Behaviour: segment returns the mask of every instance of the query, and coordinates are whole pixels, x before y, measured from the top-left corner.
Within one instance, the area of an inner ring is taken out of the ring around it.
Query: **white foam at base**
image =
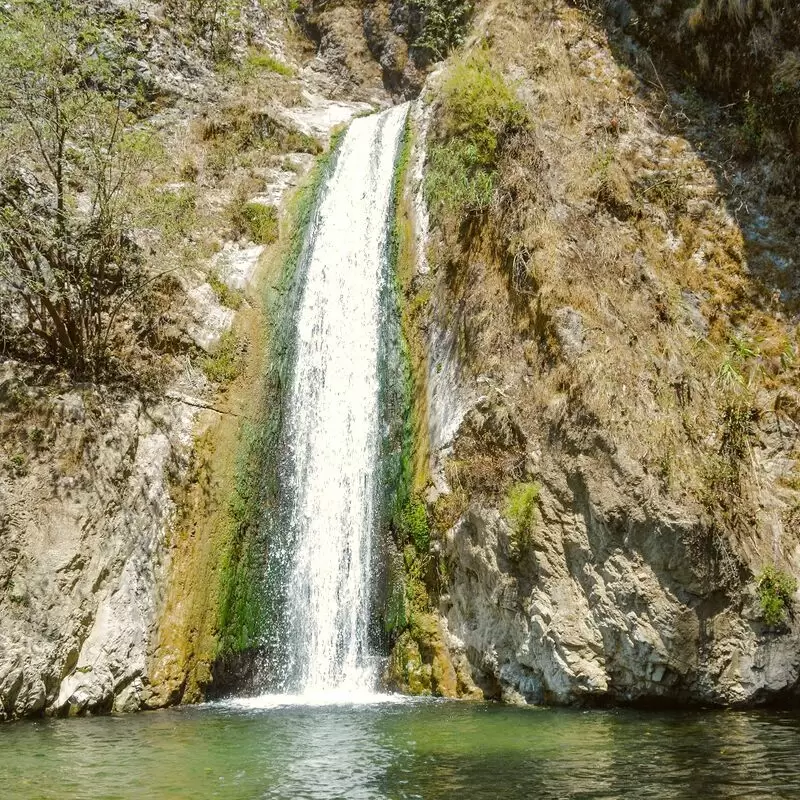
[[[366,706],[371,705],[399,705],[419,702],[419,698],[396,694],[378,693],[366,691],[326,690],[299,694],[268,694],[246,698],[235,698],[221,702],[224,706],[248,710],[266,710],[287,707]]]

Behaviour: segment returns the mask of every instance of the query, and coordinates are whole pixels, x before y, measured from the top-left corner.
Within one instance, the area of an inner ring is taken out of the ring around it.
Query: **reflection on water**
[[[800,716],[787,713],[740,713],[736,712],[647,714],[626,711],[592,712],[522,709],[443,702],[342,706],[245,707],[225,704],[117,717],[16,723],[0,726],[0,796],[24,800],[35,798],[324,798],[425,798],[622,798],[800,798]]]

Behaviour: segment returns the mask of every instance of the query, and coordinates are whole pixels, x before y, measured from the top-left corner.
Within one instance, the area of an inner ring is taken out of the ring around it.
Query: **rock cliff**
[[[475,687],[431,681],[431,665],[444,646],[485,696],[519,702],[755,704],[798,695],[800,630],[791,612],[776,620],[766,611],[773,569],[787,576],[787,607],[795,602],[800,561],[796,454],[798,445],[796,227],[779,206],[797,209],[792,173],[796,158],[781,140],[722,166],[743,125],[660,66],[611,19],[561,3],[499,4],[483,6],[465,54],[429,84],[427,121],[418,127],[418,228],[430,225],[419,207],[431,209],[430,239],[408,291],[412,327],[422,341],[428,394],[417,401],[434,443],[426,499],[433,539],[431,550],[416,556],[437,573],[425,581],[431,596],[409,602],[420,621],[429,613],[441,621],[437,647],[410,648],[405,637],[389,671],[391,683],[433,693],[473,693]],[[444,153],[451,170],[461,157],[451,142],[468,137],[488,107],[497,147],[480,164],[494,188],[484,203],[478,189],[430,179]],[[411,623],[410,635],[431,642],[425,625]],[[760,179],[779,162],[783,179]],[[511,92],[505,111],[496,99]]]
[[[149,708],[201,699],[232,677],[252,676],[253,621],[237,582],[247,569],[252,492],[240,479],[255,429],[273,316],[268,296],[280,283],[281,261],[290,245],[285,198],[302,182],[333,129],[355,114],[418,94],[398,227],[403,321],[414,377],[414,472],[408,504],[393,522],[392,596],[401,606],[390,627],[387,684],[405,691],[539,703],[666,703],[750,705],[797,697],[800,681],[800,623],[793,614],[800,564],[800,432],[796,119],[792,115],[796,20],[787,4],[528,2],[439,0],[299,1],[287,15],[247,4],[246,27],[231,31],[233,54],[221,68],[210,40],[176,36],[156,5],[141,4],[135,67],[160,91],[149,116],[172,168],[160,174],[156,196],[191,196],[192,217],[170,232],[163,219],[135,230],[142,252],[179,270],[180,302],[164,314],[173,346],[157,386],[85,385],[18,360],[0,360],[0,719],[45,713],[70,714]],[[721,41],[727,44],[718,63],[708,56]],[[780,48],[755,47],[772,37]]]

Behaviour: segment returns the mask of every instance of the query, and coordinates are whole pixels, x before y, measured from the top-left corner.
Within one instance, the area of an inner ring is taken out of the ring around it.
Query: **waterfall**
[[[285,691],[307,695],[335,692],[357,693],[375,690],[375,661],[369,650],[369,627],[374,588],[374,539],[378,523],[381,432],[380,385],[380,344],[386,283],[391,279],[387,256],[394,167],[408,108],[403,105],[376,115],[355,119],[345,134],[308,235],[302,276],[303,286],[296,318],[292,378],[287,390],[280,474],[286,488],[281,515],[286,550],[283,595],[282,632],[285,674],[281,684]]]

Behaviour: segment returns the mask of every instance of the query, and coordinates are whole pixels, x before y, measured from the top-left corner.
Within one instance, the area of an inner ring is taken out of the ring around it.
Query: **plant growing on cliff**
[[[203,360],[203,369],[208,378],[215,382],[226,386],[238,377],[242,370],[247,343],[238,337],[234,331],[228,330],[223,333],[214,351]]]
[[[247,202],[240,211],[244,222],[244,230],[255,243],[262,244],[272,244],[278,239],[278,214],[275,206],[256,202]]]
[[[277,502],[277,459],[282,407],[281,394],[288,379],[291,326],[297,299],[295,273],[301,261],[306,233],[312,220],[318,192],[334,163],[334,155],[343,131],[333,137],[329,151],[321,156],[307,183],[298,193],[290,210],[292,222],[290,234],[286,240],[279,285],[268,284],[264,300],[270,322],[266,343],[269,352],[259,406],[262,415],[243,424],[235,474],[235,484],[229,500],[226,516],[227,538],[220,564],[219,580],[220,586],[218,655],[227,657],[264,644],[264,635],[279,624],[280,608],[268,600],[269,588],[284,580],[280,559],[270,559],[265,572],[266,552],[272,538],[279,535],[269,521]],[[272,638],[268,647],[281,648]]]
[[[417,0],[413,4],[423,19],[421,35],[413,42],[414,49],[425,52],[435,61],[443,59],[463,42],[465,34],[474,10],[472,0]]]
[[[509,553],[513,560],[521,559],[532,543],[532,537],[538,514],[537,506],[540,493],[540,485],[535,482],[520,482],[512,485],[507,494],[504,512],[511,525],[511,535],[509,539]]]
[[[529,124],[526,111],[500,73],[495,70],[483,54],[461,60],[452,67],[442,88],[440,113],[434,128],[424,188],[427,201],[434,218],[440,221],[447,215],[459,220],[465,216],[484,212],[493,202],[500,158],[504,146],[515,133]]]
[[[290,77],[294,76],[294,71],[292,67],[279,60],[266,51],[251,47],[248,51],[245,61],[245,68],[251,70],[265,70],[279,74],[285,77]]]
[[[430,547],[430,527],[427,510],[423,501],[417,497],[410,497],[399,513],[399,541],[409,541],[413,543],[418,552],[423,554],[427,553]]]
[[[210,55],[219,62],[229,58],[236,33],[241,20],[243,3],[239,0],[165,0],[163,6],[168,18],[179,22],[195,41],[207,47]]]
[[[77,377],[95,379],[116,373],[131,374],[131,366],[158,340],[159,306],[151,300],[154,289],[166,287],[162,275],[147,272],[131,232],[136,188],[153,155],[151,136],[132,127],[143,87],[129,67],[125,44],[131,34],[123,20],[111,34],[85,8],[67,1],[53,3],[42,0],[17,1],[5,6],[0,16],[0,298],[0,341],[4,351],[22,359],[50,363]]]
[[[770,564],[759,575],[757,581],[757,589],[763,620],[768,627],[779,627],[786,622],[787,616],[791,616],[794,599],[798,586],[796,579],[792,576],[778,569]]]

